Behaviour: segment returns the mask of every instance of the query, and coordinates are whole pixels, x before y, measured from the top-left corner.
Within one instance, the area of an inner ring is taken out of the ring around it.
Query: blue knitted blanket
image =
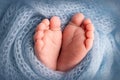
[[[118,0],[0,0],[0,80],[120,80],[120,1]],[[64,30],[65,25],[67,24],[71,17],[75,12],[82,12],[85,16],[86,17],[91,19],[95,27],[95,38],[93,48],[89,52],[85,58],[76,66],[71,70],[65,73],[64,73],[57,71],[53,71],[44,66],[36,57],[34,53],[33,45],[34,45],[33,39],[34,31],[36,27],[41,20],[45,18],[49,18],[52,16],[56,15],[60,17],[62,21],[62,29]]]

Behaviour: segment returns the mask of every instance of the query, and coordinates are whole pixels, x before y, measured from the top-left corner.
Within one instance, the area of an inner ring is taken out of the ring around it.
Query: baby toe
[[[44,32],[42,31],[37,31],[34,36],[34,40],[36,43],[36,40],[42,39],[44,35]]]
[[[43,23],[47,26],[49,26],[50,23],[48,19],[44,19],[44,21],[43,19],[41,23]]]
[[[86,39],[85,43],[87,51],[88,49],[88,52],[91,48],[93,44],[93,39]]]
[[[41,23],[37,26],[36,31],[36,32],[39,31],[43,31],[47,29],[44,23]]]
[[[35,42],[35,46],[34,47],[36,55],[39,56],[38,52],[39,54],[42,49],[44,44],[42,40],[38,40]]]
[[[85,19],[83,22],[83,26],[84,26],[86,30],[94,31],[94,28],[92,23],[90,19]]]
[[[94,31],[93,23],[92,25],[91,23],[86,26],[86,30],[93,31]]]
[[[37,26],[36,31],[43,30],[48,30],[49,29],[49,25],[50,23],[48,19],[43,19],[39,25]]]
[[[59,17],[55,16],[53,16],[50,20],[50,29],[54,31],[61,30],[61,26],[60,28],[61,25],[61,21]]]
[[[87,51],[88,50],[90,50],[93,44],[94,36],[94,27],[90,19],[85,19],[83,23],[84,26],[86,31],[85,34],[86,32],[86,41],[85,42]]]
[[[82,23],[84,19],[84,15],[81,13],[77,13],[72,17],[71,22],[77,26],[80,26]]]
[[[87,25],[92,23],[90,19],[88,18],[84,20],[83,23],[84,26],[88,26]]]
[[[88,38],[92,38],[93,39],[94,38],[94,34],[93,31],[87,31],[86,34],[87,39]]]

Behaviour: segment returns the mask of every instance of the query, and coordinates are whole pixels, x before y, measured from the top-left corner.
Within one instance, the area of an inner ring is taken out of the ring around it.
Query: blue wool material
[[[0,80],[119,80],[120,78],[120,4],[119,6],[120,2],[119,0],[0,0]],[[33,45],[34,47],[33,37],[36,26],[40,23],[42,19],[47,18],[49,18],[55,15],[60,17],[62,23],[61,27],[63,31],[66,24],[67,24],[71,17],[75,12],[80,12],[84,14],[86,18],[90,18],[92,21],[95,27],[95,38],[93,47],[89,52],[87,55],[79,64],[69,71],[65,73],[58,71],[53,71],[48,68],[37,59],[34,53]]]

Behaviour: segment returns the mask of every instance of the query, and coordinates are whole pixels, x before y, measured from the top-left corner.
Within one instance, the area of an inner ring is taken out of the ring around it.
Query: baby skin
[[[71,20],[65,28],[63,32],[63,34],[60,27],[61,26],[61,22],[59,18],[60,17],[54,16],[49,20],[47,19],[42,20],[42,22],[37,26],[34,37],[34,43],[35,43],[34,47],[35,53],[37,57],[44,65],[53,70],[63,71],[67,71],[71,69],[79,63],[80,63],[83,58],[85,57],[88,52],[92,47],[94,38],[94,28],[92,23],[90,19],[85,19],[83,14],[81,13],[76,13],[72,18]]]

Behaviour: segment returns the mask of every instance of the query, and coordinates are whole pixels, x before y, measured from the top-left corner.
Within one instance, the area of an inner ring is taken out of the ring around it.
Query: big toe
[[[59,17],[55,16],[53,16],[50,20],[50,29],[54,31],[56,31],[61,30],[60,25],[61,27],[61,21]]]
[[[77,13],[72,17],[71,22],[77,26],[80,26],[82,23],[84,19],[84,15],[81,13]]]

